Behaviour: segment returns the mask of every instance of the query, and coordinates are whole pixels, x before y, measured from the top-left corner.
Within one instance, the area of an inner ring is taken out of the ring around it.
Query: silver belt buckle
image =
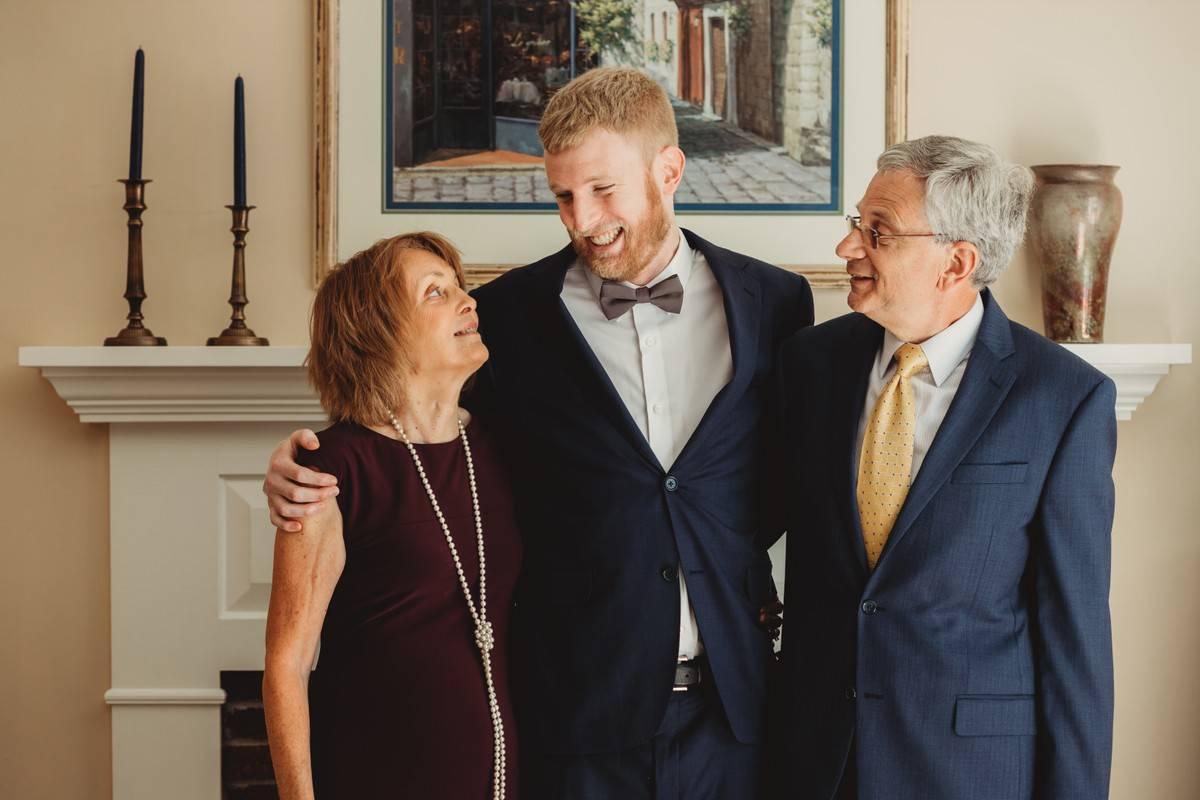
[[[689,668],[695,670],[695,675],[696,679],[694,683],[678,685],[673,685],[672,692],[687,692],[703,683],[703,674],[698,665],[694,665]],[[677,661],[677,670],[681,665],[686,664],[690,661],[694,663],[696,659],[681,659]]]

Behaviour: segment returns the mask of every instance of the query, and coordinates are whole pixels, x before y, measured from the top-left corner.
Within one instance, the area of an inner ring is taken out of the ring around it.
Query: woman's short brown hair
[[[365,425],[381,424],[386,418],[386,411],[399,407],[400,389],[396,374],[406,360],[405,345],[409,303],[402,274],[404,250],[421,250],[434,254],[451,267],[461,288],[466,286],[459,252],[449,240],[433,232],[416,232],[383,239],[332,268],[318,288],[311,315],[310,346],[307,362],[309,379],[320,396],[321,403],[333,421],[350,421]]]
[[[640,136],[650,158],[665,146],[678,145],[678,133],[673,110],[666,92],[650,77],[636,69],[624,67],[599,67],[591,70],[576,78],[555,94],[548,103],[539,125],[538,134],[546,152],[554,154],[576,146],[595,128],[602,128],[624,136]]]

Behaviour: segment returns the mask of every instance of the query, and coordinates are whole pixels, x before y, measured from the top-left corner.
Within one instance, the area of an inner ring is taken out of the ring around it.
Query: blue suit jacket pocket
[[[973,463],[959,465],[952,474],[951,483],[958,484],[994,484],[1019,483],[1024,481],[1028,467],[1028,463]]]
[[[959,736],[1030,736],[1036,733],[1035,699],[1033,695],[962,695],[957,698],[954,719],[954,731]]]

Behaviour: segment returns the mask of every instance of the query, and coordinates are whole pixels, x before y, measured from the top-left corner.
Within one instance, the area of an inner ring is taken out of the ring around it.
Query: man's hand
[[[319,448],[319,442],[314,432],[308,429],[302,429],[292,433],[290,437],[278,445],[271,455],[263,488],[267,497],[271,523],[280,530],[291,532],[299,532],[303,526],[299,520],[322,510],[324,502],[338,494],[336,477],[302,467],[295,462],[295,456],[300,446],[312,451]]]
[[[784,610],[784,604],[775,596],[768,603],[759,610],[758,624],[764,630],[768,632],[772,641],[779,640],[783,621],[781,616]]]

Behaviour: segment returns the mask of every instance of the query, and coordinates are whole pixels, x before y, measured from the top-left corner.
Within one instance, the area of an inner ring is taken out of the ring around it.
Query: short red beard
[[[643,271],[668,237],[671,227],[662,203],[662,199],[651,175],[645,177],[645,187],[648,210],[644,217],[632,224],[622,223],[625,241],[620,254],[613,257],[595,257],[585,235],[573,230],[569,232],[572,244],[578,256],[593,273],[607,280],[629,282]]]

